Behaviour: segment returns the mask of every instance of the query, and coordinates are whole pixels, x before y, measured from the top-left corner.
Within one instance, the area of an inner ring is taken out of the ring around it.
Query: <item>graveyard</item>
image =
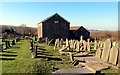
[[[119,49],[117,40],[114,42],[109,39],[103,40],[105,41],[98,40],[90,41],[90,39],[84,40],[80,36],[80,40],[64,39],[66,40],[60,39],[55,39],[54,41],[56,42],[52,43],[53,41],[53,40],[45,39],[38,39],[35,37],[24,38],[22,37],[17,37],[19,38],[0,40],[2,40],[2,49],[0,53],[0,57],[2,61],[0,61],[1,65],[0,66],[2,67],[0,71],[1,71],[2,74],[17,73],[26,73],[37,74],[41,73],[46,75],[47,74],[54,74],[65,73],[85,74],[95,74],[100,72],[100,74],[109,73],[113,74],[117,74],[119,69],[118,66],[118,59],[119,61],[118,55],[119,51],[117,50]]]

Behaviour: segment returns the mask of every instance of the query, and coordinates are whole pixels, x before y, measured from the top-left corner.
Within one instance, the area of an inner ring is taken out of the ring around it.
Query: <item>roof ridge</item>
[[[64,20],[68,22],[69,23],[71,22],[68,21],[57,13],[54,14],[48,17],[39,23],[41,23],[47,21],[47,20],[56,15],[57,15],[63,19]]]

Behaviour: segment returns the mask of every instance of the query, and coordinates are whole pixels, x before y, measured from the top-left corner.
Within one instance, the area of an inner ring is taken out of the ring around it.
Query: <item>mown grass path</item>
[[[37,51],[38,57],[33,59],[32,57],[31,59],[31,51],[29,49],[29,41],[27,40],[22,40],[18,42],[17,41],[16,45],[15,45],[10,48],[3,51],[5,52],[0,52],[0,58],[2,58],[2,61],[0,61],[2,64],[2,73],[34,73],[39,72],[37,73],[41,72],[39,73],[43,72],[41,73],[49,72],[50,70],[50,73],[52,69],[51,64],[54,64],[52,65],[60,69],[63,68],[69,68],[73,66],[68,62],[69,58],[70,57],[60,55],[60,54],[57,50],[53,50],[53,46],[49,46],[44,43],[42,43],[38,44],[38,53]]]
[[[1,54],[0,58],[2,58],[2,61],[1,60],[0,62],[2,62],[2,71],[4,73],[22,73],[25,67],[25,65],[31,62],[32,65],[31,59],[32,61],[31,54],[29,48],[29,41],[27,40],[20,40],[22,41],[15,43],[17,44],[13,46],[10,48],[3,51],[5,52],[0,53]]]

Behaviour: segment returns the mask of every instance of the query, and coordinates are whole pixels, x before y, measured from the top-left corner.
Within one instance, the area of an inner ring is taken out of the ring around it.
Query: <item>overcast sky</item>
[[[37,27],[37,23],[54,14],[57,13],[69,21],[71,26],[75,26],[75,25],[79,26],[83,26],[88,29],[103,30],[117,30],[118,28],[118,2],[112,2],[112,0],[111,1],[111,2],[77,2],[1,2],[0,5],[0,25],[13,25],[18,26],[22,24],[25,24],[30,27]]]

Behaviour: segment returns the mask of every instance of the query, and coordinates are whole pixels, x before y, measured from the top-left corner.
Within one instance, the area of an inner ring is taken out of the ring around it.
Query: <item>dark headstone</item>
[[[10,41],[8,41],[8,47],[10,47]]]
[[[8,47],[8,41],[5,41],[5,49],[9,48]]]
[[[4,51],[3,50],[3,47],[1,43],[0,45],[0,52]]]
[[[37,37],[35,35],[35,41],[37,41]]]
[[[34,45],[34,47],[32,53],[32,58],[38,57],[37,56],[37,45]]]
[[[12,45],[15,45],[15,40],[12,40]]]
[[[30,39],[30,50],[33,51],[33,41],[34,40]]]

